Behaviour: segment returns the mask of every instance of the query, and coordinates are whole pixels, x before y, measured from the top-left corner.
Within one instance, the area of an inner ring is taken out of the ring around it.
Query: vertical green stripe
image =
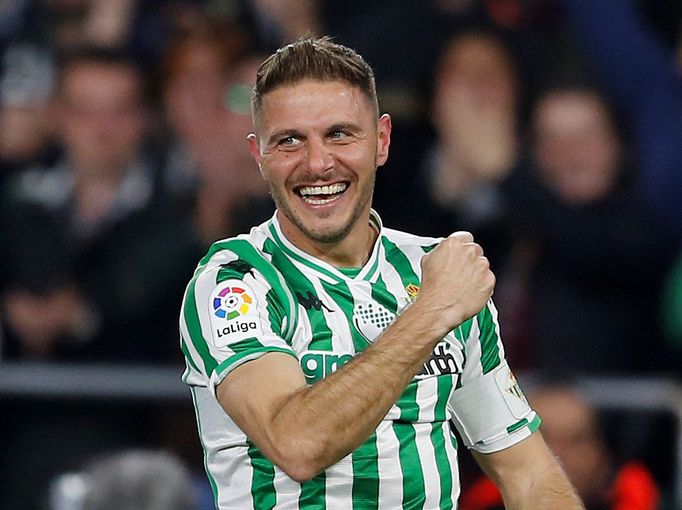
[[[281,314],[281,307],[278,305],[277,296],[273,289],[269,289],[266,294],[266,298],[267,304],[266,308],[270,322],[270,326],[273,332],[284,337],[286,333],[281,326],[284,318]],[[291,345],[291,339],[286,339],[289,344]]]
[[[408,258],[396,245],[385,237],[382,236],[381,240],[384,247],[386,260],[390,264],[395,268],[401,279],[403,286],[406,286],[410,284],[419,285],[420,282],[412,267]]]
[[[371,288],[371,292],[372,298],[394,314],[397,313],[397,299],[388,290],[386,285],[381,276],[379,275],[375,284]]]
[[[276,493],[274,485],[275,470],[273,464],[262,454],[258,448],[249,441],[248,455],[251,460],[252,468],[253,468],[251,490],[254,506],[254,508],[261,510],[270,510],[276,505]]]
[[[417,400],[417,389],[419,384],[418,380],[413,379],[399,398],[396,404],[401,411],[400,418],[401,421],[410,422],[418,421],[420,409]]]
[[[487,373],[500,364],[500,358],[498,340],[495,323],[488,305],[477,315],[480,333],[481,353],[481,361],[483,373]]]
[[[194,409],[198,427],[199,437],[203,452],[203,458],[204,468],[210,484],[214,499],[217,509],[218,497],[218,486],[208,467],[208,451],[204,443],[203,436],[203,431],[200,414],[197,403],[196,390],[194,387],[190,387]]]
[[[204,365],[205,374],[208,378],[217,365],[216,361],[211,355],[207,343],[203,336],[197,308],[196,304],[195,293],[196,282],[200,275],[198,274],[193,277],[188,286],[185,297],[185,304],[183,312],[185,321],[192,343],[200,356]]]
[[[431,439],[436,458],[436,465],[440,481],[441,494],[439,507],[441,510],[453,508],[452,494],[453,480],[451,462],[456,462],[456,459],[449,459],[447,453],[445,440],[445,435],[450,433],[446,422],[437,421],[432,424]]]
[[[437,391],[438,399],[434,411],[434,421],[446,421],[448,418],[447,407],[447,403],[451,395],[454,384],[454,380],[458,375],[447,375],[442,375],[437,377]]]
[[[268,238],[264,245],[263,249],[271,255],[273,265],[283,273],[281,274],[286,274],[287,281],[296,297],[299,301],[301,296],[303,299],[310,298],[320,299],[312,283],[291,261],[281,250],[277,244]],[[321,350],[332,351],[332,332],[328,325],[323,310],[310,305],[306,310],[313,334],[313,338],[308,347],[311,350]]]
[[[459,326],[454,330],[455,337],[459,340],[463,347],[466,347],[466,342],[470,334],[471,330],[473,326],[473,318],[467,320]]]
[[[353,483],[352,493],[353,503],[353,508],[360,510],[374,510],[378,508],[379,488],[378,453],[376,442],[376,432],[373,432],[367,441],[352,453]]]
[[[301,493],[299,499],[299,508],[304,509],[324,510],[326,508],[325,487],[325,473],[323,472],[313,479],[301,484]]]
[[[403,479],[403,496],[402,505],[403,509],[421,509],[425,501],[425,493],[424,476],[419,456],[415,439],[416,435],[413,424],[401,422],[394,422],[393,427],[400,444],[399,451],[399,457]]]
[[[336,283],[332,285],[320,279],[322,286],[325,291],[334,301],[345,316],[351,333],[354,348],[356,353],[360,352],[367,348],[369,343],[365,337],[357,329],[354,322],[353,317],[354,301],[350,290],[345,282]]]
[[[445,446],[445,437],[450,434],[450,431],[447,412],[447,403],[452,392],[453,386],[453,380],[457,375],[444,375],[438,377],[437,391],[438,399],[434,411],[434,421],[431,434],[431,439],[436,457],[436,464],[440,479],[441,489],[440,509],[447,509],[452,508],[454,504],[452,497],[453,480],[451,463],[457,462],[457,458],[451,460],[448,456],[448,451]]]
[[[200,373],[201,371],[196,365],[194,362],[186,344],[184,337],[181,334],[181,350],[187,361],[191,367],[195,370]]]

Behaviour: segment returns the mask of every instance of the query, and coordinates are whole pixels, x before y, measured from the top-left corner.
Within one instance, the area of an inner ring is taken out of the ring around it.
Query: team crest
[[[355,327],[369,342],[373,342],[393,321],[396,315],[380,304],[376,302],[357,303],[353,312],[353,319]]]
[[[505,363],[503,367],[495,372],[495,379],[498,387],[501,392],[505,402],[514,416],[519,419],[524,417],[528,408],[528,402],[516,378],[509,368]]]
[[[408,294],[410,301],[414,301],[416,298],[420,290],[420,287],[414,284],[408,284],[405,288],[405,289]]]

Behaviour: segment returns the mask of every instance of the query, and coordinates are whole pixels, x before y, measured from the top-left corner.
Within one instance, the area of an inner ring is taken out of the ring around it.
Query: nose
[[[315,174],[320,175],[333,168],[334,164],[334,159],[329,147],[325,144],[324,140],[316,139],[309,139],[307,146],[307,165],[310,172]]]

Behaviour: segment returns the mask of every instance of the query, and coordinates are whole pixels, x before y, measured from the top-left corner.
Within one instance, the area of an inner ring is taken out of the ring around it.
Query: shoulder
[[[397,246],[412,246],[421,247],[427,249],[434,247],[442,240],[442,238],[438,238],[426,236],[422,236],[394,229],[384,227],[382,230],[382,238],[384,238]]]
[[[437,246],[441,239],[416,235],[388,228],[383,228],[381,235],[381,242],[388,258],[394,254],[402,253],[411,259],[416,258],[420,258]]]
[[[249,233],[219,240],[213,243],[199,262],[195,274],[195,278],[201,275],[222,271],[225,277],[241,278],[255,270],[265,275],[276,271],[264,249],[268,237],[266,231],[266,223],[252,228]]]
[[[293,299],[282,274],[273,264],[267,247],[270,241],[266,222],[251,229],[250,233],[216,241],[200,261],[189,284],[189,289],[194,292],[212,294],[218,286],[224,282],[239,280],[247,283],[255,290],[256,294],[264,296],[268,294],[288,310]]]

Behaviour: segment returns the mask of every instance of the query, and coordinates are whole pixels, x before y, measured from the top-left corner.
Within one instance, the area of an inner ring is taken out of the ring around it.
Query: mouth
[[[324,205],[332,202],[338,199],[348,188],[348,183],[343,182],[341,183],[337,183],[319,186],[302,186],[294,190],[307,204],[314,205]]]

